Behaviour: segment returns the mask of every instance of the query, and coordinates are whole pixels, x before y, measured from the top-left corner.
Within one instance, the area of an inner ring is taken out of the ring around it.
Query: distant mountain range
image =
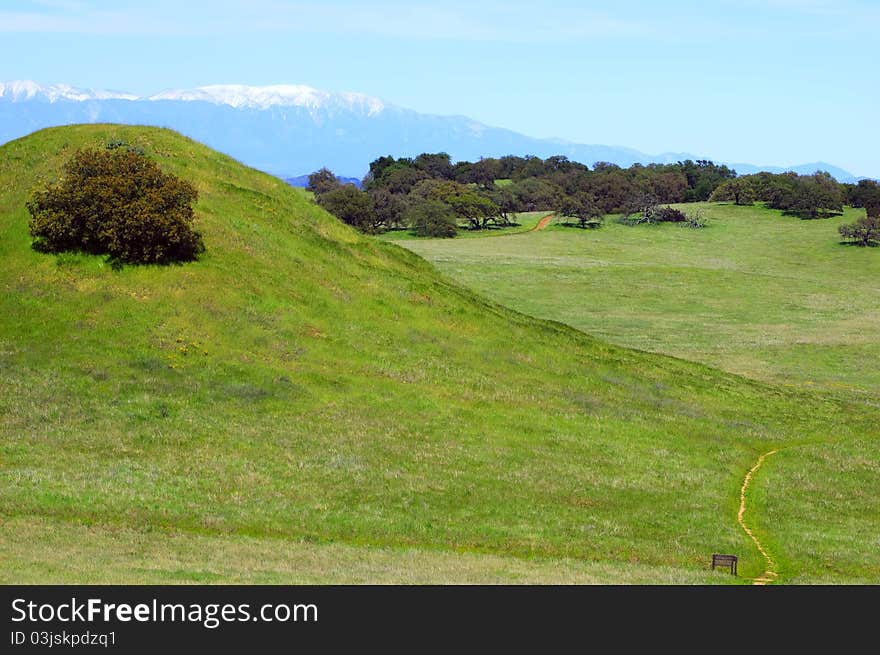
[[[427,115],[391,105],[379,99],[358,93],[331,93],[300,85],[251,86],[237,85],[215,85],[192,89],[168,91],[145,97],[123,92],[86,90],[64,85],[45,86],[29,81],[0,83],[0,144],[45,127],[76,123],[123,123],[169,127],[232,156],[246,164],[281,177],[301,176],[325,166],[341,176],[361,179],[371,161],[382,155],[413,156],[423,152],[448,152],[455,161],[507,155],[563,156],[590,165],[600,160],[626,167],[636,163],[670,163],[685,159],[710,159],[685,153],[646,154],[626,147],[579,144],[559,139],[536,139],[506,129],[491,127],[462,116]],[[730,163],[741,175],[758,171],[811,173],[824,169],[843,182],[857,179],[850,173],[830,164],[819,162],[783,168]]]
[[[840,182],[854,182],[861,178],[856,177],[851,173],[841,168],[825,162],[817,162],[786,167],[770,166],[757,166],[752,164],[742,163],[732,163],[724,162],[736,171],[740,175],[746,175],[764,171],[774,173],[779,173],[791,171],[804,175],[815,173],[817,171],[825,171],[829,173]]]
[[[285,179],[283,180],[292,186],[297,187],[304,188],[308,186],[309,178],[309,174],[305,174],[300,176],[283,178]],[[340,184],[350,184],[360,188],[362,183],[362,178],[337,176],[336,177]]]

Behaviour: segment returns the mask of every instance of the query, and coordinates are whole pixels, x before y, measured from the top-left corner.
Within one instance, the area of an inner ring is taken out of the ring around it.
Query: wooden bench
[[[713,571],[718,567],[728,567],[732,575],[737,575],[737,565],[738,559],[736,555],[718,554],[713,554],[711,567]]]

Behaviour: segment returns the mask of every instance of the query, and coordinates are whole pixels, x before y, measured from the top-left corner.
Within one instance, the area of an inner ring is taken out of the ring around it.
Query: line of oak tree
[[[690,227],[703,227],[707,223],[698,212],[683,212],[668,205],[704,201],[731,201],[741,206],[763,201],[767,206],[803,218],[823,218],[841,213],[845,204],[867,208],[867,218],[840,232],[845,239],[869,245],[876,241],[876,230],[870,227],[876,220],[875,208],[880,202],[877,183],[866,179],[856,184],[841,184],[825,171],[811,175],[761,173],[739,177],[734,170],[707,160],[645,165],[635,164],[626,168],[604,162],[595,163],[592,168],[559,155],[547,158],[509,156],[453,163],[448,153],[424,153],[414,158],[385,156],[374,160],[360,188],[342,182],[326,167],[309,176],[308,190],[313,191],[319,204],[345,222],[368,234],[405,228],[420,236],[452,237],[461,229],[482,230],[510,226],[518,212],[552,211],[560,221],[583,228],[600,228],[606,214],[620,214],[620,222],[631,225],[671,221]]]

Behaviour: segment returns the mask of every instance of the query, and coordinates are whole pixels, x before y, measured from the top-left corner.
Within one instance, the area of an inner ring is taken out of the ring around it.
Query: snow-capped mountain
[[[203,101],[239,108],[266,109],[277,106],[284,107],[296,106],[316,110],[333,108],[339,110],[345,110],[373,115],[379,113],[385,108],[385,104],[377,98],[358,93],[331,93],[303,85],[275,85],[267,86],[225,85],[212,85],[193,89],[166,91],[148,97],[149,100]]]
[[[666,163],[694,157],[685,153],[669,153],[653,156],[629,148],[579,144],[557,139],[536,139],[508,130],[488,126],[462,116],[435,116],[404,109],[360,93],[333,93],[302,85],[247,86],[230,84],[164,91],[147,97],[116,91],[81,89],[62,84],[46,86],[30,81],[0,82],[0,144],[42,128],[64,124],[102,122],[167,126],[226,153],[251,166],[286,178],[304,174],[326,165],[338,175],[362,178],[371,161],[382,155],[413,156],[423,152],[447,152],[455,159],[475,160],[484,157],[509,155],[562,156],[591,165],[599,160],[625,166],[635,163]],[[846,171],[831,170],[840,179],[852,178]]]
[[[32,81],[12,81],[4,83],[0,81],[0,99],[18,102],[33,100],[43,100],[51,103],[61,100],[79,101],[117,99],[136,100],[138,95],[102,90],[89,90],[77,88],[62,84],[46,86],[38,84]]]
[[[0,98],[18,102],[33,100],[43,100],[51,103],[66,100],[79,102],[116,99],[135,101],[200,101],[237,108],[266,109],[273,107],[305,107],[312,110],[331,109],[351,111],[373,115],[382,111],[386,106],[380,99],[359,93],[331,93],[303,85],[280,85],[260,86],[234,85],[212,85],[188,89],[167,90],[150,96],[139,96],[134,94],[103,90],[83,89],[61,84],[47,86],[26,80],[22,81],[0,82]]]

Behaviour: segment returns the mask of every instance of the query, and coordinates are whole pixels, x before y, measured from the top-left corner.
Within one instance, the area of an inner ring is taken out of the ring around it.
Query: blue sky
[[[301,83],[332,91],[360,91],[422,112],[463,115],[534,136],[634,147],[650,154],[686,151],[726,161],[784,165],[824,160],[861,175],[880,176],[880,83],[880,3],[876,0],[779,0],[536,2],[467,1],[292,2],[280,0],[213,0],[209,2],[174,0],[6,0],[0,4],[0,80],[24,79],[150,94],[166,89],[218,83]]]

